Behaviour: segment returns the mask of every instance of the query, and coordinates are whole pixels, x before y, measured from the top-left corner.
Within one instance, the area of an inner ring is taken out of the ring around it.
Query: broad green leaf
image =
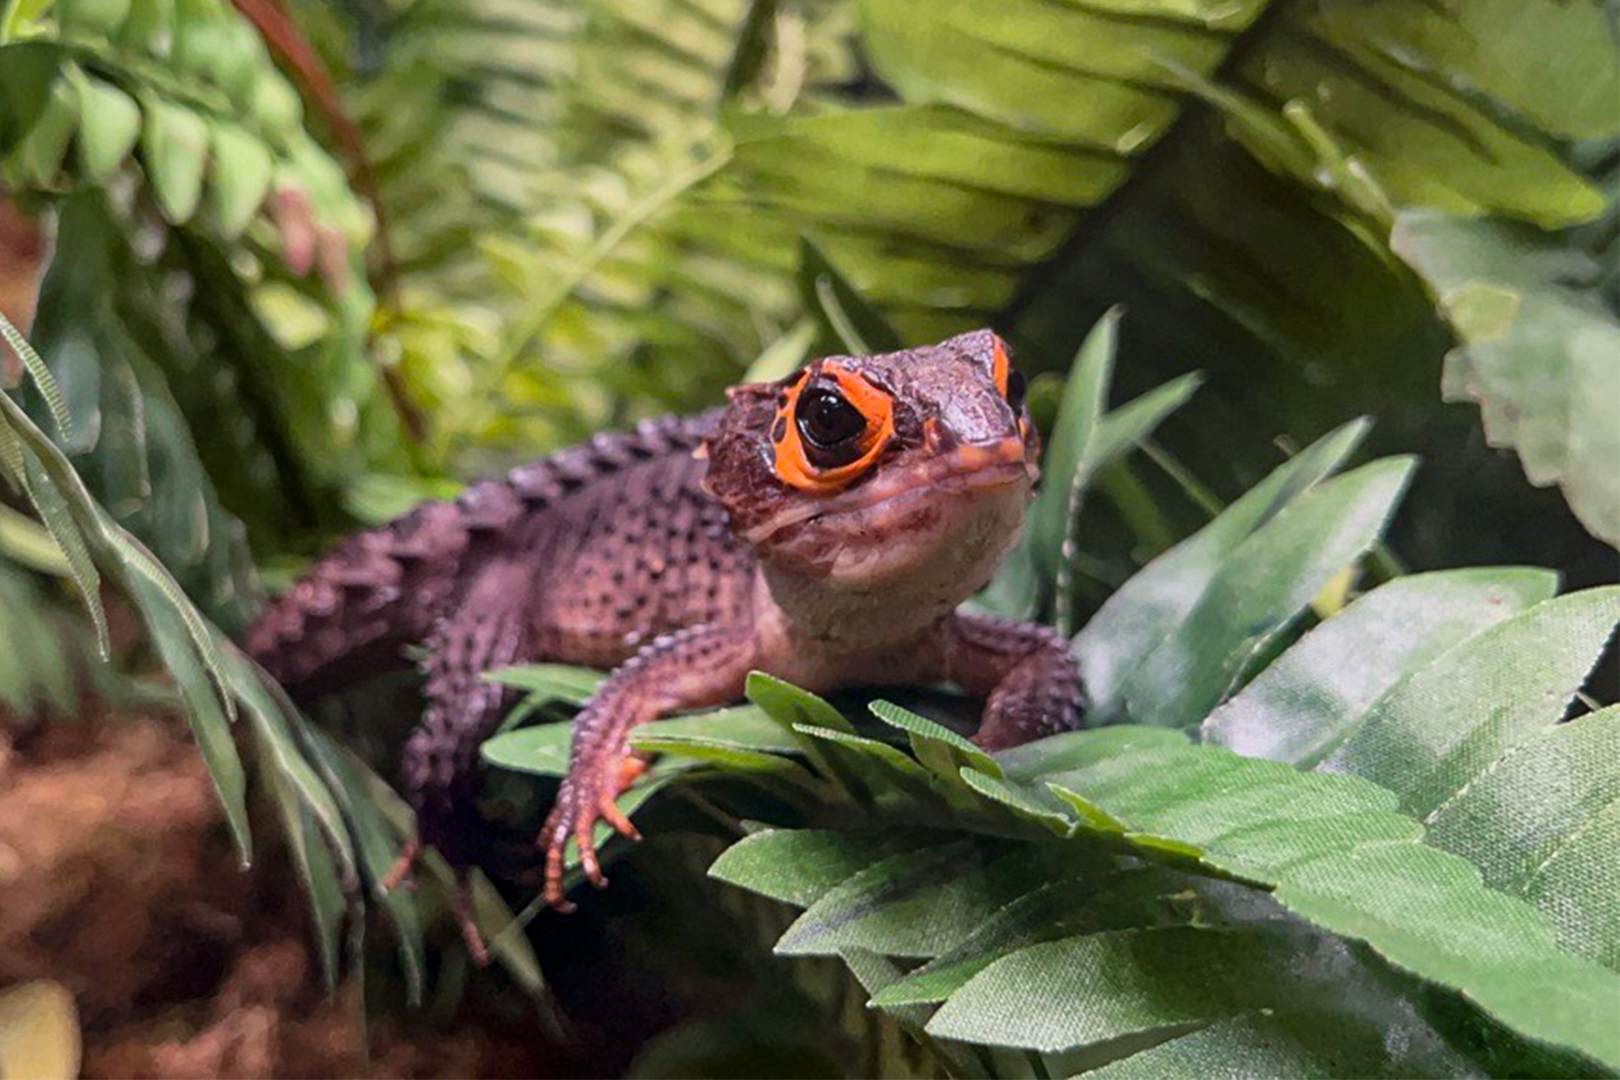
[[[1620,999],[1620,976],[1596,963],[1561,951],[1552,929],[1533,906],[1480,886],[1478,871],[1466,861],[1422,844],[1373,845],[1312,860],[1290,870],[1274,894],[1283,905],[1330,931],[1364,940],[1395,965],[1431,981],[1456,988],[1490,1014],[1526,1036],[1578,1050],[1609,1069],[1620,1067],[1620,1031],[1612,1022],[1614,1003]]]
[[[1545,729],[1512,750],[1433,812],[1425,842],[1463,856],[1480,869],[1487,886],[1529,899],[1553,923],[1563,947],[1620,970],[1620,861],[1613,857],[1620,844],[1620,709],[1615,706]]]
[[[1324,745],[1335,740],[1393,686],[1458,643],[1554,594],[1557,575],[1539,569],[1479,568],[1410,575],[1382,585],[1309,632],[1232,698],[1202,721],[1202,738],[1248,756],[1296,762],[1320,753]]]
[[[1100,721],[1117,721],[1125,716],[1123,689],[1125,683],[1193,609],[1228,556],[1256,529],[1271,519],[1301,493],[1337,469],[1364,436],[1368,425],[1358,420],[1335,430],[1271,473],[1201,531],[1152,562],[1113,594],[1075,639],[1075,648],[1088,694],[1090,714]]]
[[[1422,826],[1397,810],[1397,794],[1358,777],[1298,772],[1283,763],[1238,757],[1225,750],[1190,744],[1099,754],[1086,767],[1044,777],[1050,788],[1080,811],[1080,827],[1127,843],[1145,858],[1175,864],[1197,863],[1274,890],[1279,902],[1327,931],[1364,941],[1388,961],[1427,980],[1459,991],[1520,1035],[1566,1047],[1604,1064],[1620,1060],[1620,1041],[1613,1026],[1587,1021],[1620,994],[1620,976],[1558,947],[1553,927],[1531,904],[1486,887],[1471,862],[1417,842]]]
[[[68,988],[56,982],[40,980],[16,984],[0,990],[0,1078],[7,1080],[74,1080],[79,1074],[82,1051],[82,1040],[75,1000]]]
[[[1028,781],[1049,774],[1083,767],[1117,753],[1165,747],[1181,747],[1188,742],[1183,733],[1164,728],[1135,725],[1116,725],[1062,733],[999,752],[996,756],[1006,775],[1017,780]]]
[[[1107,931],[1191,921],[1195,912],[1188,893],[1179,905],[1169,894],[1173,887],[1185,887],[1185,880],[1156,869],[1141,869],[1051,881],[1000,909],[957,944],[875,995],[872,1004],[886,1008],[944,1001],[971,978],[999,958],[1034,944]]]
[[[995,845],[964,839],[888,857],[860,871],[821,895],[778,940],[773,951],[789,955],[835,955],[844,948],[859,948],[890,956],[933,957],[960,942],[976,924],[1049,878],[1068,856],[1061,849],[1005,842]]]
[[[1394,249],[1425,277],[1462,342],[1446,358],[1441,390],[1446,400],[1478,403],[1488,443],[1515,449],[1532,484],[1559,484],[1572,509],[1593,534],[1620,546],[1620,473],[1612,466],[1620,457],[1620,427],[1614,423],[1613,403],[1620,399],[1620,320],[1602,287],[1599,261],[1565,242],[1511,224],[1412,212],[1401,215],[1392,238]]]
[[[1257,651],[1301,613],[1336,571],[1363,555],[1380,536],[1409,480],[1415,462],[1395,457],[1361,467],[1300,496],[1236,547],[1209,579],[1196,603],[1122,686],[1126,714],[1138,721],[1185,728],[1196,724],[1226,695]]]
[[[172,224],[184,224],[194,215],[200,201],[209,145],[209,132],[206,120],[188,108],[171,103],[154,94],[148,94],[141,103],[144,119],[141,137],[142,162],[164,216]]]
[[[1509,749],[1559,720],[1569,699],[1581,685],[1620,620],[1620,586],[1587,590],[1545,601],[1490,628],[1450,650],[1392,690],[1346,731],[1317,765],[1320,770],[1364,776],[1399,793],[1403,810],[1420,817],[1428,814],[1487,769]]]
[[[563,723],[543,723],[520,728],[497,735],[480,744],[480,755],[487,764],[544,777],[561,777],[567,773],[573,726]]]
[[[1436,1037],[1411,1038],[1412,1026],[1401,1025],[1402,1039],[1389,1038],[1392,1027],[1327,1011],[1318,1012],[1289,1002],[1283,1008],[1221,1019],[1199,1030],[1145,1049],[1085,1074],[1097,1080],[1162,1080],[1166,1077],[1249,1077],[1270,1076],[1300,1078],[1469,1075],[1477,1067]]]
[[[1140,1032],[1170,1030],[1283,1003],[1279,991],[1291,982],[1293,942],[1283,936],[1261,932],[1171,927],[1104,932],[1031,945],[994,961],[949,997],[926,1027],[933,1036],[1056,1052]]]
[[[744,838],[721,854],[709,868],[708,876],[802,908],[809,907],[834,887],[880,861],[918,842],[918,834],[891,829],[866,833],[806,830],[781,830],[765,829]]]

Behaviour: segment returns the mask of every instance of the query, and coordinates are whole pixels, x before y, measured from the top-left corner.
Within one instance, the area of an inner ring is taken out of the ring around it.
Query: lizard
[[[568,769],[537,843],[544,851],[544,901],[570,911],[563,887],[564,849],[573,839],[587,879],[606,884],[591,834],[599,818],[632,839],[639,834],[614,801],[645,763],[627,748],[631,727],[667,714],[737,700],[750,671],[761,670],[818,693],[854,686],[949,681],[986,700],[973,742],[991,752],[1079,726],[1085,703],[1079,672],[1065,638],[1043,625],[957,610],[989,579],[1016,537],[1038,476],[1039,440],[1005,342],[981,329],[932,345],[879,355],[822,357],[776,382],[735,385],[722,408],[643,421],[628,431],[602,434],[342,541],[259,616],[245,635],[249,653],[299,701],[409,662],[407,646],[425,646],[425,713],[402,750],[401,773],[418,829],[384,886],[399,884],[422,844],[434,845],[452,866],[464,869],[477,859],[478,746],[497,726],[510,692],[482,675],[517,662],[548,660],[612,669],[575,718]],[[457,911],[475,956],[483,955],[463,899]]]

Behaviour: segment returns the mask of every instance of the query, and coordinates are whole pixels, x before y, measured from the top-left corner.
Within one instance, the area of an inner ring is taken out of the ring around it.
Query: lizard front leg
[[[613,802],[627,782],[627,739],[631,727],[675,710],[719,704],[741,696],[748,671],[755,664],[756,650],[752,626],[741,624],[699,626],[658,637],[613,672],[588,700],[574,722],[569,769],[539,839],[546,852],[544,898],[557,910],[570,910],[562,885],[565,849],[570,836],[575,840],[586,875],[598,888],[606,884],[591,835],[597,818],[604,819],[625,835],[635,838],[638,833]]]
[[[962,613],[955,616],[946,633],[946,660],[949,677],[969,692],[987,695],[980,726],[971,740],[985,750],[1003,749],[1079,726],[1084,705],[1084,696],[1077,663],[1065,638],[1053,629],[1031,623],[989,616]]]

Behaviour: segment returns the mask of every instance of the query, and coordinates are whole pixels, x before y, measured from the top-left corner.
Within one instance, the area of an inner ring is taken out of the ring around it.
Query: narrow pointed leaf
[[[1368,423],[1358,420],[1335,430],[1277,469],[1198,533],[1160,556],[1113,594],[1075,639],[1075,648],[1090,701],[1090,711],[1098,721],[1118,720],[1124,718],[1123,686],[1134,671],[1191,611],[1226,558],[1258,527],[1272,518],[1302,492],[1334,472],[1365,435]]]
[[[1415,462],[1393,457],[1361,467],[1304,494],[1241,543],[1210,578],[1196,604],[1123,685],[1126,713],[1136,721],[1179,727],[1195,725],[1226,695],[1256,651],[1302,612],[1333,574],[1365,553],[1380,536],[1409,480]]]

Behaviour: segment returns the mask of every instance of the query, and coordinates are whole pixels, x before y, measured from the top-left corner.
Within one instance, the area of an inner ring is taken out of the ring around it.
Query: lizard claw
[[[609,882],[602,872],[593,835],[596,822],[602,819],[621,834],[633,840],[641,839],[640,833],[615,803],[616,796],[647,768],[644,759],[628,755],[620,761],[578,777],[566,777],[539,839],[546,851],[544,901],[562,914],[574,910],[574,905],[566,899],[563,887],[566,848],[570,837],[576,842],[581,866],[588,880],[597,888],[604,888]]]
[[[399,856],[379,882],[377,888],[379,895],[386,895],[403,885],[408,889],[412,888],[411,872],[421,852],[421,844],[419,839],[413,837],[406,841]]]

